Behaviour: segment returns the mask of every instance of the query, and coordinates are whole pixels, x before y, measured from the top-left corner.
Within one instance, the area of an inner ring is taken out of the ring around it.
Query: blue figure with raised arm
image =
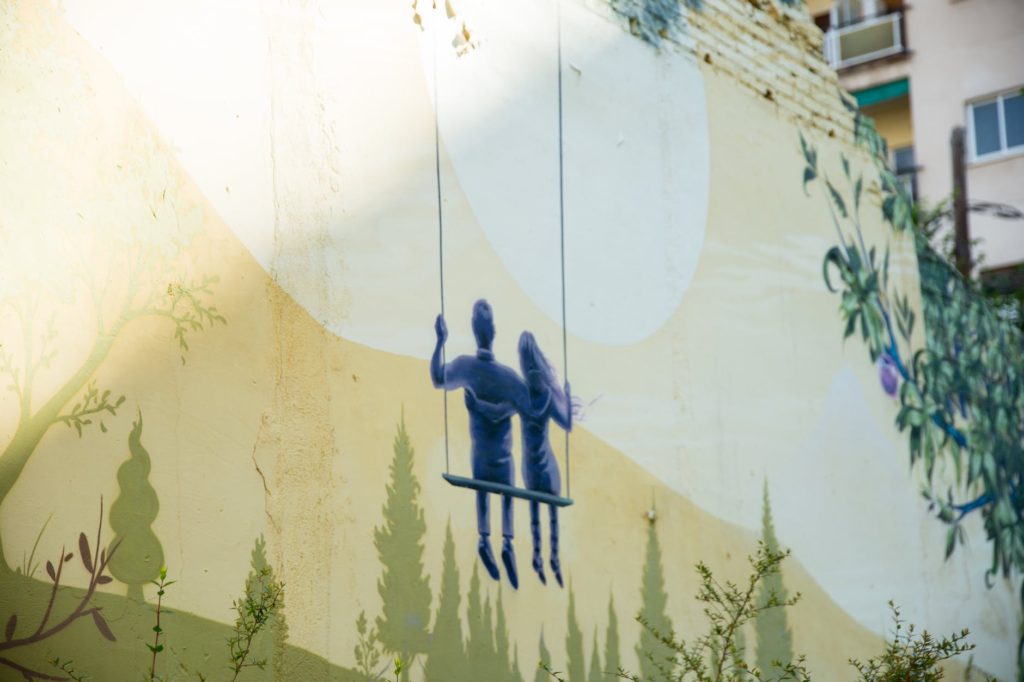
[[[514,467],[512,455],[511,413],[526,406],[528,399],[526,386],[513,369],[495,361],[492,349],[495,332],[493,312],[487,301],[480,299],[473,305],[472,326],[477,346],[476,356],[460,356],[446,363],[442,362],[442,352],[447,336],[447,327],[442,315],[438,316],[435,325],[437,340],[430,367],[433,386],[449,390],[465,388],[471,440],[472,472],[475,479],[514,486]],[[476,504],[479,538],[478,552],[484,566],[493,579],[499,580],[499,571],[490,544],[489,496],[486,492],[476,491]],[[501,556],[509,582],[518,589],[518,578],[513,543],[513,509],[511,496],[502,495],[502,525],[503,543]],[[482,414],[473,407],[477,398],[488,403],[506,403],[515,407],[502,417]]]
[[[518,350],[521,371],[526,380],[528,399],[525,409],[508,400],[498,403],[485,402],[481,397],[467,391],[466,402],[477,412],[495,420],[506,418],[514,410],[520,413],[522,451],[521,462],[523,480],[527,489],[560,496],[560,471],[548,438],[548,421],[552,420],[567,432],[572,428],[573,405],[568,381],[563,389],[558,383],[555,371],[540,349],[532,333],[525,331],[520,336]],[[533,567],[542,583],[546,584],[541,548],[540,502],[530,500],[531,532],[533,543]],[[556,506],[548,504],[550,519],[551,568],[559,585],[563,586],[559,555],[559,540],[558,511]]]

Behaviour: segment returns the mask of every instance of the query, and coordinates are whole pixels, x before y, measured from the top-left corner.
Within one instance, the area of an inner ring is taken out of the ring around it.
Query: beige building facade
[[[839,73],[841,84],[855,95],[864,112],[873,118],[879,131],[889,144],[891,159],[918,199],[931,206],[952,193],[950,134],[955,125],[967,129],[968,195],[970,202],[994,202],[1024,209],[1024,4],[1018,0],[930,0],[908,3],[897,0],[812,0],[807,6],[819,27],[826,31],[824,52]],[[998,218],[975,212],[970,219],[971,236],[980,240],[975,255],[983,254],[982,271],[1012,265],[1024,260],[1024,220]]]

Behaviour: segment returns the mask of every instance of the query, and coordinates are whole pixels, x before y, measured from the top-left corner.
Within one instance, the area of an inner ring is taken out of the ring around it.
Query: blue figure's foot
[[[490,545],[488,536],[480,536],[478,550],[479,556],[488,574],[495,580],[500,580],[500,576],[498,567]]]
[[[510,583],[514,589],[518,589],[518,578],[515,554],[511,538],[505,536],[501,555],[503,563],[505,567],[507,576]]]
[[[543,566],[543,560],[540,552],[538,551],[533,554],[532,566],[542,584],[546,584],[546,577]]]
[[[560,568],[560,563],[558,557],[555,555],[553,555],[550,562],[551,568],[559,587],[564,587],[563,579],[562,574]]]

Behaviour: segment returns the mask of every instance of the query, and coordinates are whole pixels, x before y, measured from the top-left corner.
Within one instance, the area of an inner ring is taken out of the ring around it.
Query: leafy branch
[[[160,638],[163,631],[161,624],[161,616],[165,611],[162,606],[162,599],[165,594],[167,588],[176,581],[167,581],[167,567],[161,567],[158,579],[150,582],[157,587],[157,603],[155,609],[155,614],[156,622],[152,629],[154,633],[154,644],[145,644],[152,654],[151,666],[149,676],[149,682],[153,682],[158,679],[156,673],[157,655],[164,651],[164,645],[160,643]]]
[[[245,667],[264,668],[267,661],[263,659],[250,659],[251,647],[256,636],[270,621],[283,604],[284,594],[283,584],[275,578],[270,567],[262,567],[255,580],[247,581],[244,597],[234,602],[234,607],[237,613],[234,633],[228,640],[230,653],[231,669],[235,675],[230,679],[234,682]]]
[[[56,416],[54,423],[60,422],[75,429],[79,437],[82,437],[83,428],[93,423],[91,417],[107,413],[112,416],[116,416],[117,410],[127,399],[123,394],[112,400],[112,392],[108,389],[101,393],[96,386],[96,382],[92,381],[88,384],[84,393],[81,398],[72,408],[70,413]],[[101,419],[100,424],[101,431],[105,433],[108,429]]]
[[[917,682],[937,682],[943,678],[943,672],[937,664],[972,650],[976,647],[965,642],[970,632],[966,629],[938,640],[925,630],[918,634],[913,624],[906,625],[897,606],[890,600],[889,605],[893,617],[894,625],[893,638],[888,642],[884,653],[863,663],[855,659],[850,659],[850,664],[857,669],[863,682],[885,682],[893,680],[913,680]]]
[[[46,569],[52,583],[48,602],[37,626],[31,633],[18,636],[18,615],[13,613],[6,622],[3,640],[0,644],[0,653],[41,642],[62,631],[78,619],[90,616],[98,632],[108,641],[117,641],[101,612],[101,607],[91,606],[91,600],[98,586],[112,582],[112,578],[105,573],[109,561],[116,551],[119,543],[112,546],[109,555],[103,548],[95,558],[85,533],[79,535],[79,556],[83,566],[89,575],[89,582],[85,592],[73,610],[63,618],[51,624],[51,619],[65,565],[73,559],[74,554],[62,548],[56,563],[47,560]],[[15,670],[26,680],[64,680],[69,678],[50,675],[28,668],[9,659],[5,655],[0,657],[0,664]],[[94,548],[102,547],[103,502],[101,497],[98,529]]]
[[[220,279],[214,276],[205,276],[199,280],[187,284],[167,284],[165,300],[161,303],[156,305],[152,299],[145,307],[132,310],[125,315],[129,318],[153,315],[169,319],[174,325],[173,337],[178,343],[181,350],[186,353],[189,349],[188,340],[188,333],[200,331],[217,323],[226,324],[226,319],[215,306],[208,304],[205,299],[213,294],[213,287]]]

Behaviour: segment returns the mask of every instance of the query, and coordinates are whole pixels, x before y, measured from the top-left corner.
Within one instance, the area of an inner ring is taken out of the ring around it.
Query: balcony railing
[[[871,18],[849,25],[831,29],[825,33],[824,49],[826,59],[833,68],[840,69],[848,67],[904,52],[902,28],[902,12],[896,12]]]

